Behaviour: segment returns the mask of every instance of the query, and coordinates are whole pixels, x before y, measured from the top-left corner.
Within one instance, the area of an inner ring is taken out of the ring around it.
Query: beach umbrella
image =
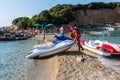
[[[45,22],[43,22],[42,25],[42,30],[47,30],[47,26]]]
[[[54,26],[54,24],[47,24],[47,27],[52,26]]]
[[[42,25],[38,23],[32,25],[36,27],[37,27]]]

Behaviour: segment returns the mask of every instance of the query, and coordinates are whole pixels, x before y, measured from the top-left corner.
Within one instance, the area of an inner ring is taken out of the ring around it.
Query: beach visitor
[[[68,32],[70,38],[72,33],[73,27],[72,26],[68,26]]]
[[[80,52],[83,50],[84,50],[84,49],[81,44],[80,41],[81,33],[78,29],[77,27],[73,27],[73,30],[71,34],[71,36],[74,40],[76,44],[77,43],[79,53]],[[83,59],[83,54],[81,54],[82,56]]]
[[[59,36],[55,35],[55,37],[60,37],[64,37],[64,27],[62,25],[59,29],[60,33],[59,32]]]
[[[43,32],[42,30],[43,38],[43,44],[45,40],[46,35],[45,37],[45,32],[47,29],[46,23],[44,22],[42,26],[42,28]]]
[[[64,35],[64,27],[62,27],[64,26],[60,27],[60,35],[58,36],[63,37]]]
[[[37,30],[36,28],[34,32],[35,36],[37,35]]]
[[[40,28],[37,28],[37,36],[41,35],[40,34]]]

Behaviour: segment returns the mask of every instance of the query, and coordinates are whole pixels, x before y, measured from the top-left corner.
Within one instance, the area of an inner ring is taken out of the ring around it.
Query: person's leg
[[[77,43],[78,47],[78,51],[80,52],[80,45],[81,44]]]
[[[79,51],[83,59],[84,56],[82,52],[81,51],[81,47],[82,47],[80,43],[77,43],[78,47],[78,51]]]
[[[80,47],[83,51],[84,49],[80,43]]]
[[[81,46],[80,48],[81,44],[79,43],[77,43],[78,47],[78,51],[80,52],[82,59],[81,60],[83,63],[86,59],[84,57],[84,53],[80,51],[82,50],[80,50]]]
[[[43,44],[45,40],[45,36],[43,36]]]

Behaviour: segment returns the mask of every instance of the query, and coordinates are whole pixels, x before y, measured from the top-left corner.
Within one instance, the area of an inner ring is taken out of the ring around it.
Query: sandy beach
[[[72,48],[67,51],[63,53],[60,53],[64,55],[60,55],[58,58],[59,67],[58,72],[56,79],[57,80],[120,80],[120,74],[119,74],[115,72],[111,69],[106,67],[102,64],[101,63],[97,58],[92,57],[85,55],[85,59],[86,59],[83,63],[81,60],[81,56],[77,51],[77,49],[75,45]]]
[[[28,71],[28,75],[26,80],[56,80],[56,78],[58,71],[58,64],[57,55],[56,57],[52,57],[48,59],[39,59],[31,60],[32,64],[31,63],[31,67]]]
[[[33,75],[32,76],[32,79],[31,77],[26,80],[120,80],[120,74],[117,73],[113,70],[112,69],[105,66],[95,57],[90,57],[92,56],[85,55],[85,61],[81,61],[81,59],[82,59],[80,54],[77,50],[77,48],[75,44],[74,46],[73,46],[68,50],[66,52],[62,52],[50,58],[46,59],[41,59],[33,60],[34,64],[34,68],[36,69],[31,70],[33,71],[28,73],[30,73],[29,76]],[[40,39],[38,38],[37,38],[35,39]],[[85,54],[85,51],[84,52]]]

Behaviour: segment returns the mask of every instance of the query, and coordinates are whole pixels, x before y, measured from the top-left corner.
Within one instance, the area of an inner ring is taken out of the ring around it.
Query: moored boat
[[[110,32],[108,31],[90,31],[89,34],[95,36],[109,36],[110,34]]]

